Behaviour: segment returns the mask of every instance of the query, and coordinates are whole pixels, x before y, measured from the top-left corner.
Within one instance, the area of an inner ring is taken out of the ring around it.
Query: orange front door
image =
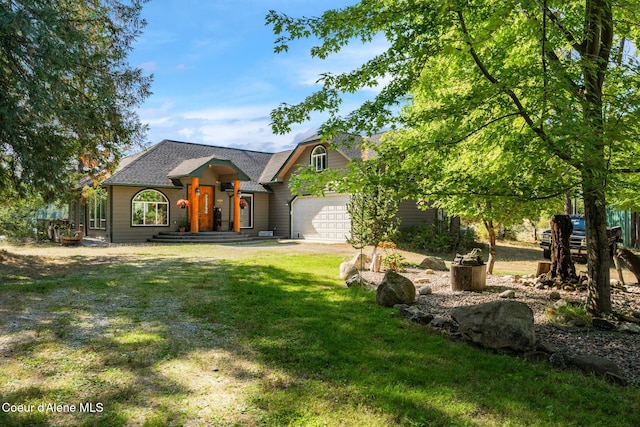
[[[199,207],[199,227],[200,231],[213,231],[213,213],[214,191],[214,187],[210,186],[200,186]]]

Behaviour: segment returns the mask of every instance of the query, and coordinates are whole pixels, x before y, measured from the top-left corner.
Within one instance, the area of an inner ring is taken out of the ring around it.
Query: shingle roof
[[[151,187],[170,187],[174,186],[169,177],[172,172],[181,165],[190,167],[190,162],[184,163],[189,160],[207,158],[214,158],[230,161],[250,178],[250,181],[242,183],[242,189],[248,191],[263,192],[267,190],[259,182],[260,176],[274,154],[224,147],[219,147],[168,140],[164,140],[141,153],[135,154],[136,158],[131,161],[127,160],[125,166],[121,167],[109,178],[102,184],[107,185],[131,185]]]
[[[264,183],[268,183],[272,182],[283,165],[293,152],[295,150],[290,150],[282,152],[275,153],[271,158],[264,170],[260,178],[259,182]]]
[[[242,189],[251,192],[264,192],[270,190],[260,183],[268,184],[272,182],[295,151],[306,145],[323,141],[317,134],[299,143],[296,149],[275,153],[270,153],[168,140],[164,140],[144,151],[123,159],[119,167],[111,177],[104,181],[103,185],[119,185],[153,187],[175,187],[170,177],[185,176],[209,161],[228,161],[247,176],[250,180],[242,183]],[[349,159],[362,158],[361,143],[361,137],[353,135],[344,135],[331,140],[338,150]]]

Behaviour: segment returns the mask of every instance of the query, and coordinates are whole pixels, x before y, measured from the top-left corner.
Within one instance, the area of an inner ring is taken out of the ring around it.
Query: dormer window
[[[321,145],[317,145],[312,151],[311,156],[311,163],[312,167],[314,167],[316,171],[324,171],[327,167],[327,151],[325,147]]]

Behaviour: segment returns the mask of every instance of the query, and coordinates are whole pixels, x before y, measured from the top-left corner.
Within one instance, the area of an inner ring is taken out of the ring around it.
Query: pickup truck
[[[587,255],[585,219],[583,215],[572,215],[570,216],[573,227],[573,231],[570,237],[570,249],[572,256],[576,259],[586,260]],[[622,242],[622,231],[620,226],[607,229],[608,241],[612,257],[618,242]],[[540,246],[543,250],[543,257],[549,260],[551,254],[550,250],[551,246],[551,230],[545,230],[541,236]]]

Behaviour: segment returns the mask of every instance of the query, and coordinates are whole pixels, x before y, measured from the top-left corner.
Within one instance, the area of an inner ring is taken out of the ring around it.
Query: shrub
[[[397,246],[394,242],[390,241],[384,241],[379,243],[379,247],[384,250],[385,254],[382,258],[382,264],[385,269],[397,272],[402,271],[405,260],[404,256],[400,253],[397,252]]]
[[[475,229],[467,227],[461,227],[457,233],[456,231],[442,230],[437,224],[425,224],[418,226],[411,227],[400,232],[397,240],[405,246],[412,250],[432,252],[449,252],[453,250],[464,250],[474,247],[476,238]]]
[[[592,317],[587,311],[585,306],[581,304],[572,303],[566,300],[562,300],[547,308],[546,314],[550,321],[553,323],[561,325],[573,325],[586,326],[591,325]]]

